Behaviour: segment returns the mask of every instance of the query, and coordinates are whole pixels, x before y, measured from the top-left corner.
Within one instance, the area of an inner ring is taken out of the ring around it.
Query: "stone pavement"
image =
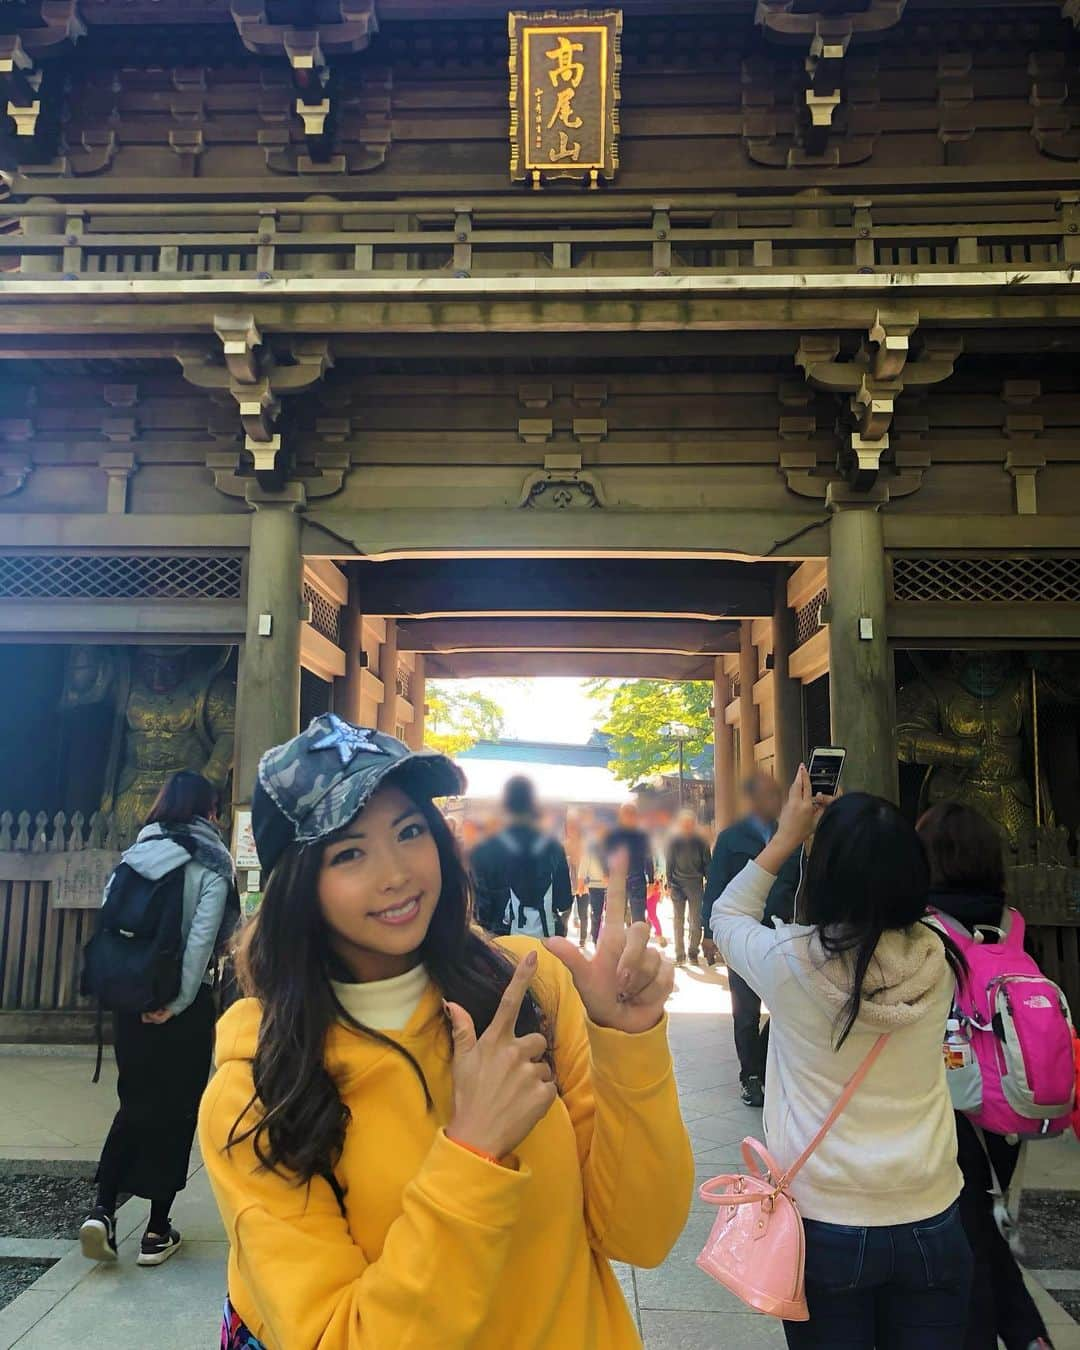
[[[116,1266],[92,1266],[74,1249],[0,1313],[0,1350],[69,1350],[75,1346],[100,1350],[207,1350],[218,1343],[226,1245],[197,1153],[189,1185],[178,1201],[173,1215],[185,1238],[182,1250],[162,1269],[140,1269],[133,1263],[148,1207],[134,1199],[120,1210],[121,1260]],[[684,1112],[698,1162],[699,1181],[740,1164],[739,1143],[747,1133],[760,1134],[760,1116],[740,1104],[726,988],[722,977],[703,970],[681,969],[671,1009],[672,1039]],[[108,1064],[99,1087],[89,1085],[92,1063],[84,1054],[11,1053],[0,1047],[0,1169],[4,1158],[93,1159],[112,1114],[115,1073]],[[779,1324],[749,1312],[692,1264],[712,1223],[713,1211],[696,1200],[687,1227],[667,1262],[656,1271],[621,1269],[618,1273],[649,1350],[755,1350],[785,1345]],[[1029,1186],[1080,1189],[1080,1146],[1071,1136],[1033,1149],[1026,1179]],[[1048,1295],[1036,1289],[1058,1350],[1080,1350],[1080,1328]]]

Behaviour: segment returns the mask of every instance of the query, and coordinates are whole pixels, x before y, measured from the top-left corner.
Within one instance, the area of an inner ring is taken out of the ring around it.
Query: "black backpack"
[[[505,852],[508,898],[503,916],[503,923],[507,933],[541,937],[554,936],[559,930],[559,922],[553,906],[553,895],[557,855],[553,841],[538,833],[529,844],[519,840],[508,830],[497,836]]]
[[[183,896],[186,862],[154,881],[144,877],[122,861],[111,876],[96,931],[84,948],[80,989],[83,996],[95,998],[98,1006],[98,1063],[94,1081],[99,1077],[102,1044],[101,1011],[140,1013],[161,1009],[176,997],[181,986]],[[180,835],[170,836],[191,854],[192,846]]]

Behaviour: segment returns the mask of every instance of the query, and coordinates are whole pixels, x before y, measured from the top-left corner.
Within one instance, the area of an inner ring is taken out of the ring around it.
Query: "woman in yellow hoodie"
[[[488,939],[469,924],[467,880],[446,825],[431,798],[461,791],[462,779],[450,761],[327,715],[262,758],[252,821],[267,881],[259,914],[245,935],[240,970],[248,994],[218,1024],[217,1067],[199,1114],[201,1149],[230,1240],[224,1348],[241,1350],[621,1350],[641,1344],[608,1260],[651,1266],[662,1262],[684,1225],[693,1186],[693,1159],[677,1101],[664,1012],[674,969],[648,946],[645,925],[607,924],[592,960],[564,939]]]

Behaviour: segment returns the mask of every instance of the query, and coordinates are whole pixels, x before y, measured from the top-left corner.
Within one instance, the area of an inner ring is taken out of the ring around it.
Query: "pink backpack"
[[[1024,951],[1025,924],[1020,912],[1006,907],[1002,928],[980,925],[972,933],[946,915],[932,911],[935,921],[949,933],[965,957],[969,973],[958,982],[953,1014],[970,1037],[973,1051],[972,1085],[963,1102],[953,1100],[975,1125],[995,1134],[1028,1138],[1056,1136],[1068,1129],[1076,1095],[1076,1075],[1072,1047],[1074,1033],[1068,1004],[1060,987],[1043,975],[1034,960]]]

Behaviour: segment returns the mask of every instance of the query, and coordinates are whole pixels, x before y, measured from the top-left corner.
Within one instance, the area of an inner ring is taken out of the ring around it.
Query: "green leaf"
[[[493,740],[501,737],[504,721],[504,710],[497,701],[477,690],[463,689],[453,681],[432,681],[427,684],[425,696],[427,715],[424,740],[425,746],[449,755],[459,754],[475,745],[480,740]]]
[[[607,706],[607,716],[599,729],[611,738],[612,759],[610,766],[616,778],[630,783],[652,775],[677,772],[678,748],[676,742],[660,734],[660,728],[670,722],[681,722],[690,727],[693,735],[684,745],[685,760],[689,762],[704,751],[713,741],[712,707],[713,687],[712,681],[675,682],[651,680],[624,681],[596,679],[586,685],[588,695]]]

